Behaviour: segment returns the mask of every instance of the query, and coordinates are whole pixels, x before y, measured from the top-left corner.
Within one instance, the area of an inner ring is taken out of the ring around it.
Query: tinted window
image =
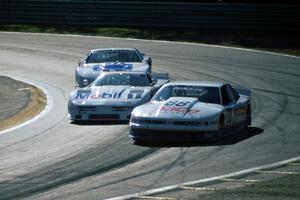
[[[132,50],[102,50],[100,51],[96,51],[89,54],[86,60],[86,63],[94,63],[113,62],[141,62],[141,61],[136,51]]]
[[[149,86],[150,84],[150,82],[146,74],[125,74],[121,73],[119,74],[116,73],[112,74],[103,74],[94,81],[93,86],[115,85],[121,85],[140,86]]]
[[[230,97],[227,90],[226,86],[222,86],[221,91],[222,95],[222,99],[223,105],[226,105],[230,103],[231,101]]]
[[[171,85],[166,87],[162,90],[157,95],[155,99],[159,101],[166,100],[171,97],[190,97],[197,98],[201,102],[209,103],[220,104],[220,98],[219,91],[217,87],[207,87],[195,86],[175,85]]]
[[[233,96],[235,101],[239,101],[238,100],[240,96],[239,95],[236,91],[237,90],[235,90],[230,86],[232,85],[228,85],[229,88]]]

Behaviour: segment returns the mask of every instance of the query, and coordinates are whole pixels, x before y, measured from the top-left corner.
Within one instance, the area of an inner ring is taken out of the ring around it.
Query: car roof
[[[108,50],[130,50],[137,51],[137,49],[135,48],[99,48],[97,49],[92,49],[91,52],[97,51]]]
[[[225,84],[221,82],[217,82],[201,81],[173,81],[168,83],[167,82],[166,86],[169,85],[179,85],[196,86],[213,87],[217,87],[219,88],[223,86]]]

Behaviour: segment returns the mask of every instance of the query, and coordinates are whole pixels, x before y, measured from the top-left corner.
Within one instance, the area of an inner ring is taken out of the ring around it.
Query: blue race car
[[[89,52],[86,59],[81,59],[78,66],[75,71],[75,80],[79,87],[84,87],[88,85],[93,81],[104,71],[132,71],[145,72],[150,75],[152,71],[152,62],[151,58],[140,52],[134,48],[106,48],[104,49],[94,49]]]

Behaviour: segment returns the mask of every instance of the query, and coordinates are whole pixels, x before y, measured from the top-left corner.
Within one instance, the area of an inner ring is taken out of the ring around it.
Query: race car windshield
[[[163,101],[168,99],[171,97],[187,97],[198,98],[199,102],[209,103],[220,104],[220,98],[219,91],[217,87],[211,87],[193,86],[175,85],[177,86],[171,85],[166,87],[161,91],[160,91],[155,99],[155,100],[159,101]]]
[[[125,74],[121,73],[119,74],[103,74],[98,77],[94,82],[92,85],[95,86],[116,85],[121,85],[140,86],[148,86],[150,85],[150,81],[146,74]]]
[[[142,62],[138,55],[137,56],[137,52],[133,50],[103,50],[99,51],[96,51],[89,54],[86,60],[86,63],[95,63],[114,62]]]

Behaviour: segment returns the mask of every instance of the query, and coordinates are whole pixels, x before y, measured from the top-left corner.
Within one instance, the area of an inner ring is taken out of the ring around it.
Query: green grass
[[[300,42],[299,33],[294,32],[274,31],[270,32],[260,31],[253,31],[245,30],[241,31],[225,30],[179,29],[172,29],[162,28],[158,29],[142,28],[129,28],[107,27],[98,27],[94,28],[84,27],[53,27],[30,25],[0,25],[0,31],[32,32],[35,33],[47,33],[70,34],[95,35],[100,36],[129,38],[162,40],[191,42],[220,45],[250,48],[285,53],[300,56]]]
[[[300,199],[300,175],[290,175],[281,178],[275,179],[268,181],[261,182],[256,184],[240,188],[220,191],[205,195],[199,195],[199,199],[204,200],[210,200],[214,199],[218,200],[222,199],[223,200],[241,200],[239,199],[248,200],[264,200],[262,199],[271,200],[296,200]]]

